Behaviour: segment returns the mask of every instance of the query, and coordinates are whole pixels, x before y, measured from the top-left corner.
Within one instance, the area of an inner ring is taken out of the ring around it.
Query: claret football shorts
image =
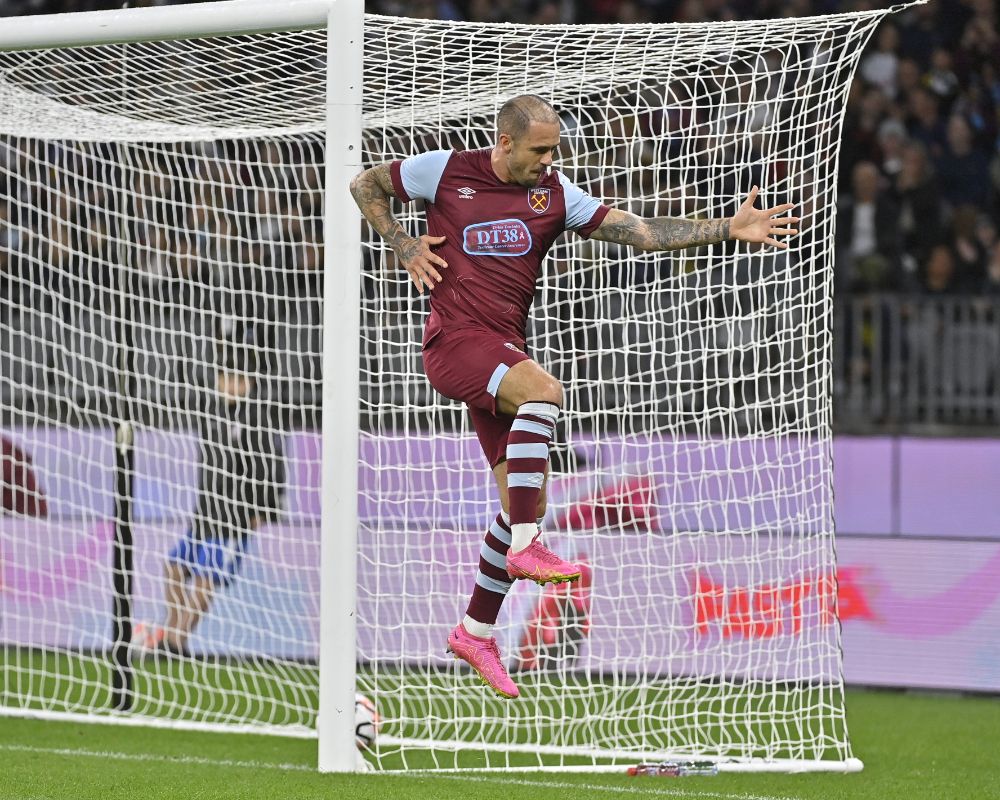
[[[426,374],[432,386],[444,396],[464,402],[469,408],[472,423],[491,469],[504,460],[508,435],[515,417],[497,413],[496,394],[503,377],[511,367],[531,358],[524,350],[524,342],[505,339],[499,334],[477,329],[439,331],[423,348],[423,361]]]

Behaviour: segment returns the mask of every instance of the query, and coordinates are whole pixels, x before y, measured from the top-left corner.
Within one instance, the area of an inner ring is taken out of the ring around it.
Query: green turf
[[[572,674],[560,676],[525,673],[517,677],[524,698],[515,704],[487,693],[467,668],[453,664],[446,668],[360,670],[358,685],[378,698],[385,734],[425,741],[470,741],[515,746],[607,747],[634,752],[666,752],[785,758],[842,760],[844,736],[841,693],[830,688],[748,681],[713,685],[702,680],[611,678],[604,680]],[[198,722],[253,722],[315,727],[317,673],[314,667],[284,662],[201,659],[148,659],[136,665],[134,715]],[[64,711],[110,708],[110,667],[105,657],[62,652],[7,649],[0,671],[4,684],[0,704],[10,707],[20,703],[33,710]],[[497,766],[481,755],[440,746],[434,749],[381,749],[379,766],[383,769],[409,769],[460,765]],[[511,754],[509,764],[538,766],[537,752]],[[543,756],[543,763],[560,763],[561,756]],[[567,726],[567,714],[579,722]],[[588,763],[582,758],[564,763]]]
[[[321,775],[313,771],[316,746],[314,741],[273,737],[244,736],[0,718],[0,797],[16,800],[105,800],[109,797],[177,800],[181,798],[358,798],[411,800],[492,797],[515,798],[668,797],[762,800],[799,797],[803,800],[983,800],[1000,799],[1000,699],[867,691],[848,692],[848,719],[856,754],[866,762],[865,772],[854,775],[722,775],[704,778],[632,778],[622,775],[578,775],[543,773],[448,776]]]
[[[235,720],[314,727],[318,696],[316,670],[314,666],[258,659],[246,662],[223,659],[203,659],[187,660],[155,658],[136,663],[133,713],[141,715],[211,723]],[[111,708],[111,667],[108,657],[49,650],[5,648],[0,666],[0,706],[23,705],[30,710],[85,711]]]

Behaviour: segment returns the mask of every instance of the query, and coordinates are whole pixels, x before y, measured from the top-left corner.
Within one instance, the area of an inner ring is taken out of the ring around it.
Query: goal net
[[[711,758],[727,769],[765,764],[842,770],[856,764],[847,738],[837,615],[830,456],[830,339],[833,218],[840,123],[856,59],[885,11],[778,21],[658,26],[500,26],[365,17],[363,157],[367,166],[430,149],[490,147],[496,110],[511,95],[530,91],[551,100],[564,121],[559,170],[606,203],[644,216],[729,217],[754,183],[765,206],[795,201],[804,231],[781,252],[728,244],[669,253],[640,253],[567,235],[549,253],[530,322],[530,352],[565,385],[565,429],[559,431],[543,531],[551,548],[588,565],[581,583],[556,591],[518,582],[505,602],[496,634],[523,699],[500,702],[445,654],[447,634],[464,612],[485,530],[499,508],[492,479],[463,409],[433,392],[422,373],[418,341],[428,305],[370,229],[357,262],[327,264],[326,271],[361,269],[360,408],[323,408],[321,382],[356,378],[321,374],[325,246],[339,230],[323,230],[324,180],[326,32],[300,31],[0,53],[0,377],[5,486],[0,531],[1,712],[311,735],[318,719],[321,453],[330,427],[359,416],[356,681],[382,719],[369,761],[380,769],[559,767],[595,769],[644,759]],[[396,209],[412,233],[422,231],[422,208]]]

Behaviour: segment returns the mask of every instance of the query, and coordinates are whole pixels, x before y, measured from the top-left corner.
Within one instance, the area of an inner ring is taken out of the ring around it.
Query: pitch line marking
[[[522,779],[474,775],[439,774],[431,775],[413,772],[410,779],[425,780],[440,779],[559,789],[579,789],[631,795],[690,798],[704,798],[708,800],[797,800],[791,797],[780,797],[742,793],[737,794],[688,790],[649,786],[626,787],[603,784],[585,784],[562,781]],[[270,769],[284,771],[317,772],[316,768],[310,765],[206,758],[195,756],[176,756],[147,753],[130,753],[64,748],[50,748],[22,745],[0,744],[0,750],[60,756],[101,758],[124,761],[171,763],[190,766],[197,765],[246,769]]]
[[[651,785],[628,787],[600,784],[585,784],[560,781],[534,780],[473,775],[465,776],[452,774],[431,776],[413,772],[412,777],[426,780],[435,777],[466,781],[475,781],[558,789],[582,789],[590,791],[648,796],[703,798],[707,800],[799,800],[785,795],[781,797],[743,793],[736,794],[719,792],[686,790],[678,788],[674,789]],[[654,781],[674,779],[637,778],[636,780]]]
[[[300,764],[286,764],[251,761],[220,760],[194,756],[175,756],[145,753],[128,753],[109,751],[95,751],[80,749],[34,747],[35,746],[0,744],[0,750],[72,757],[92,757],[126,761],[152,761],[185,765],[199,765],[257,769],[273,769],[285,771],[294,771],[317,772],[316,767]]]

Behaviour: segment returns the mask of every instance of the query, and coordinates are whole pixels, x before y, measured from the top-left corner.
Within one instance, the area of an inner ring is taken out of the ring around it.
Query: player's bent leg
[[[537,536],[536,509],[548,462],[548,449],[554,432],[562,401],[562,389],[559,383],[536,363],[529,359],[512,366],[503,376],[497,388],[497,404],[502,413],[514,413],[506,445],[507,484],[512,534],[511,554],[527,548]]]
[[[502,662],[495,637],[484,638],[471,635],[460,622],[452,631],[448,638],[448,649],[455,657],[468,663],[479,676],[481,680],[501,697],[511,699],[519,697],[519,690],[510,677]]]
[[[177,655],[188,656],[188,640],[209,608],[215,591],[215,585],[211,576],[201,574],[192,576],[190,584],[185,586],[183,611],[178,617],[176,626],[166,629],[160,645],[162,650]]]
[[[562,398],[562,386],[519,348],[508,342],[485,340],[467,335],[455,335],[448,343],[447,358],[442,356],[440,345],[424,348],[424,366],[430,381],[440,393],[467,402],[483,451],[492,466],[515,459],[514,472],[528,475],[518,481],[511,499],[504,465],[503,500],[505,513],[513,505],[522,524],[519,549],[526,549],[537,535],[536,514],[544,501],[541,495],[547,463],[547,445]],[[502,514],[487,537],[481,552],[476,584],[465,619],[449,634],[448,647],[460,660],[465,660],[498,695],[509,698],[518,696],[518,690],[507,674],[491,631],[512,578],[507,570],[507,549],[514,543],[507,517]],[[510,450],[512,439],[516,449]]]
[[[497,464],[493,471],[503,512],[507,517],[507,522],[509,530],[509,502],[507,482],[507,463],[505,459]],[[542,485],[535,507],[536,524],[540,525],[547,511],[547,487],[550,469],[546,466],[543,477]]]
[[[193,556],[187,566],[191,578],[184,587],[183,607],[175,628],[167,631],[162,644],[165,650],[182,655],[186,654],[189,639],[205,614],[209,611],[217,589],[227,587],[239,572],[250,537],[249,531],[240,535],[227,537],[210,537],[198,540],[193,550]]]
[[[169,551],[164,562],[163,580],[166,615],[162,626],[146,622],[137,622],[133,627],[132,644],[138,654],[144,657],[162,652],[165,648],[165,641],[169,639],[173,632],[186,626],[188,600],[187,582],[191,574],[189,570],[190,565],[197,562],[198,544],[189,527]]]
[[[493,522],[487,532],[480,550],[479,565],[472,594],[463,623],[469,633],[482,638],[489,638],[497,621],[500,609],[512,585],[512,581],[504,566],[511,539],[509,518],[503,510]]]
[[[563,401],[563,390],[559,381],[542,368],[537,362],[527,359],[512,366],[503,375],[496,392],[497,412],[515,417],[520,407],[525,403],[534,401],[550,403],[561,408]]]
[[[215,576],[202,575],[197,577],[192,581],[191,590],[191,614],[189,626],[182,640],[177,642],[178,647],[183,651],[187,646],[187,641],[205,615],[209,611],[214,598],[218,583]]]

